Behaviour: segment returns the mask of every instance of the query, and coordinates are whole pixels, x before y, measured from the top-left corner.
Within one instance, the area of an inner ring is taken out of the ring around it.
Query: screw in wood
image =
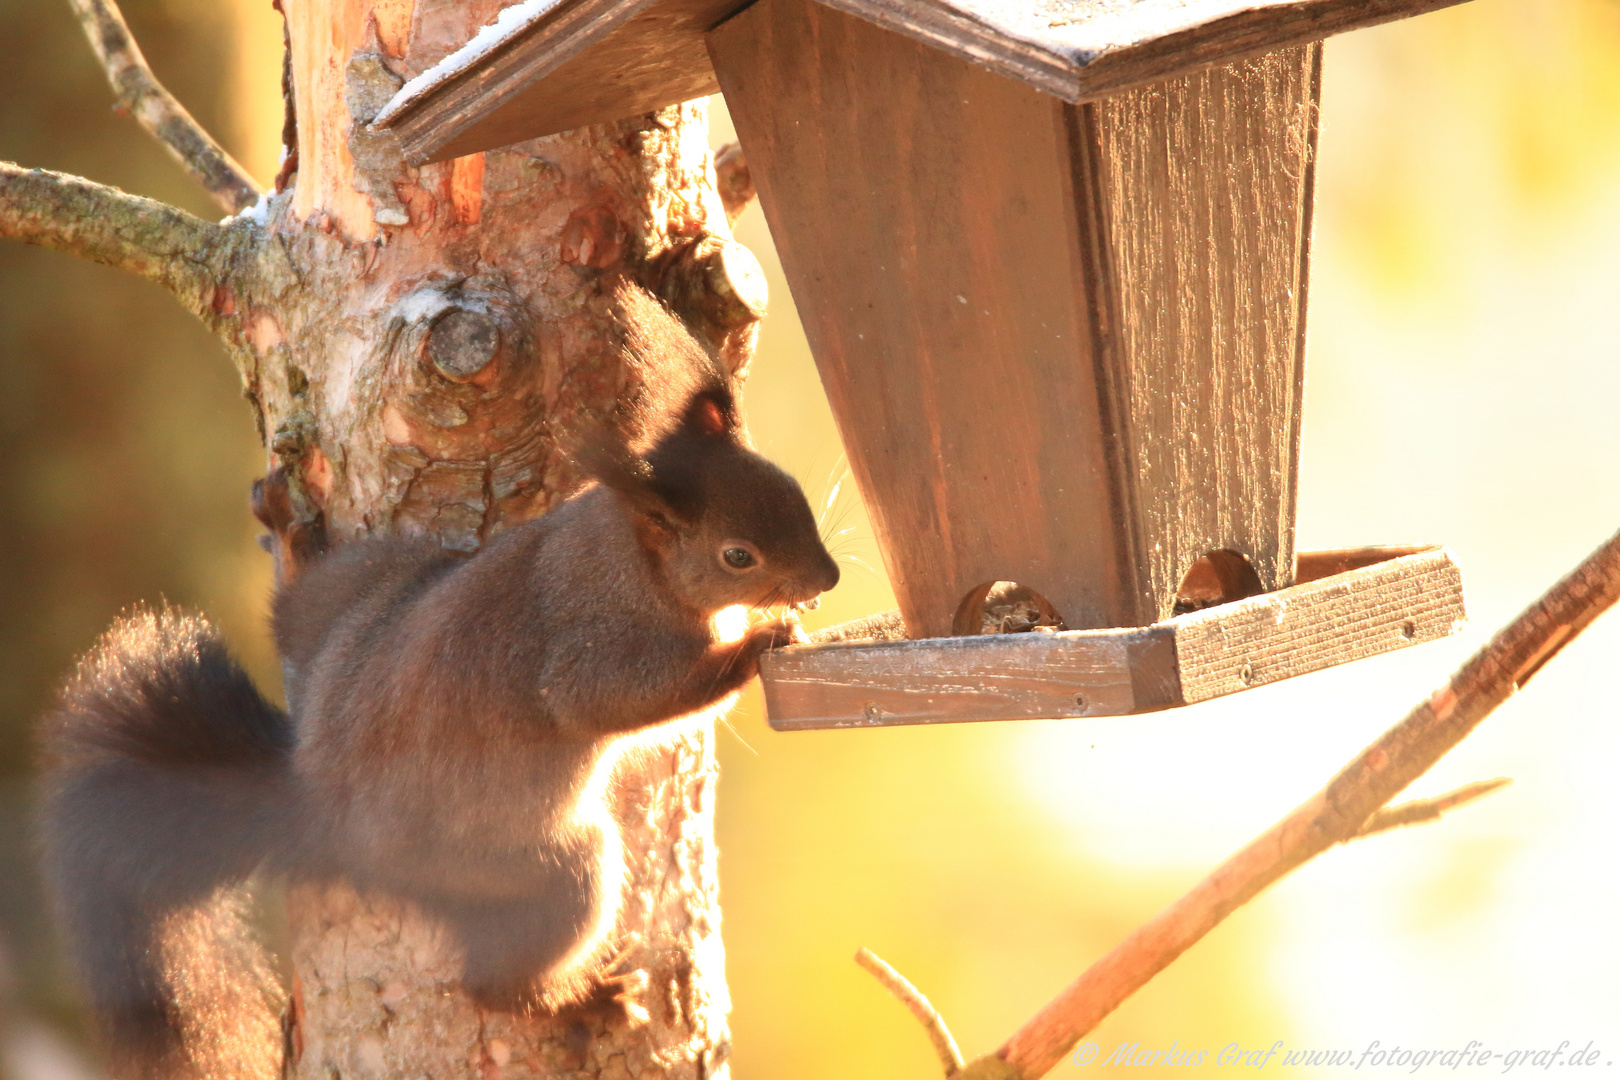
[[[1255,677],[1252,665],[1245,663],[1239,670],[1238,675],[1239,679],[1245,686],[1252,685]]]
[[[882,712],[879,706],[874,702],[868,702],[865,706],[864,713],[866,720],[871,723],[877,723],[881,721],[882,716]]]
[[[1402,622],[1400,629],[1402,636],[1407,640],[1414,640],[1416,635],[1417,629],[1415,623],[1411,620],[1406,620]]]

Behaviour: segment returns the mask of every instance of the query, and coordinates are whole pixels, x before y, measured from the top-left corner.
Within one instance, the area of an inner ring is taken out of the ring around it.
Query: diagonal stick
[[[1238,908],[1291,870],[1335,844],[1354,838],[1382,806],[1428,769],[1533,676],[1552,656],[1620,598],[1620,534],[1614,535],[1476,653],[1443,686],[1353,760],[1329,784],[1120,943],[1047,1004],[994,1054],[972,1063],[963,1075],[1031,1080],[1050,1071],[1080,1039],[1138,989]]]
[[[217,143],[155,77],[113,0],[68,0],[102,66],[122,108],[165,147],[221,208],[234,215],[258,202],[260,191],[243,168]]]

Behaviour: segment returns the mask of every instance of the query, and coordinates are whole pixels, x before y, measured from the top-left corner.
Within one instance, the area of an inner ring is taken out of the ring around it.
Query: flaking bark
[[[364,115],[386,88],[418,73],[494,16],[496,0],[452,5],[313,0],[290,7],[288,21],[298,167],[281,192],[221,225],[80,178],[0,166],[0,235],[67,251],[159,282],[221,337],[266,442],[266,466],[287,471],[295,514],[338,544],[365,534],[424,534],[453,549],[472,550],[505,526],[543,512],[571,492],[580,475],[564,449],[579,432],[657,390],[658,370],[626,363],[608,292],[625,275],[664,292],[735,373],[745,370],[764,296],[752,293],[746,252],[715,262],[732,242],[709,155],[703,103],[416,169],[364,128]],[[296,889],[290,900],[295,978],[286,1021],[289,1077],[428,1075],[486,1080],[499,1076],[724,1077],[728,1038],[713,836],[713,718],[700,717],[624,755],[609,790],[628,851],[630,876],[616,984],[646,1009],[645,1023],[613,1004],[554,1018],[482,1013],[458,990],[458,961],[431,923],[394,902],[341,889]],[[718,281],[729,293],[706,296],[704,281]]]

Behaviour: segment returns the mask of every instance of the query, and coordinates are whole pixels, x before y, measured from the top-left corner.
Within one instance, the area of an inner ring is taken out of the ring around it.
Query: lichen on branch
[[[207,321],[215,290],[226,281],[233,254],[232,231],[171,206],[75,176],[0,161],[0,236],[61,251],[146,278],[167,288],[190,311]]]
[[[244,168],[221,147],[155,77],[113,0],[68,0],[71,5],[116,94],[118,104],[167,149],[173,158],[203,187],[220,207],[234,215],[258,201],[261,193]]]

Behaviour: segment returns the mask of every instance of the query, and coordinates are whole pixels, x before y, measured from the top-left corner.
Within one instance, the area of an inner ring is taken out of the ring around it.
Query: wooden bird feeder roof
[[[719,87],[705,44],[706,33],[749,5],[749,0],[529,0],[513,5],[463,48],[404,86],[374,123],[397,132],[412,163],[442,160],[590,124],[612,121],[714,93]],[[1074,104],[1210,66],[1457,4],[1460,0],[842,0],[825,0],[826,5],[922,42]]]
[[[776,650],[760,666],[771,724],[787,729],[1138,713],[1185,705],[1448,635],[1464,616],[1460,573],[1442,548],[1297,553],[1294,534],[1322,37],[1462,2],[1429,0],[524,0],[446,60],[407,84],[375,123],[397,132],[411,161],[435,161],[653,110],[723,89],[900,607],[894,617],[862,620],[820,644]]]

